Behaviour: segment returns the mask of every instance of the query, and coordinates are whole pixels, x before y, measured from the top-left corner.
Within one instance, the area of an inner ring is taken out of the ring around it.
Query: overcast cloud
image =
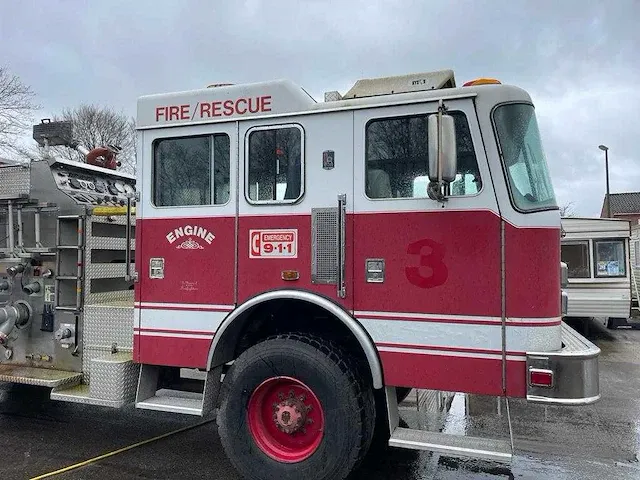
[[[486,0],[452,1],[259,1],[161,1],[0,0],[0,63],[33,87],[43,108],[37,116],[44,117],[84,102],[108,105],[134,116],[136,97],[146,94],[191,89],[221,82],[240,83],[289,77],[321,101],[324,91],[337,90],[344,92],[359,78],[454,68],[458,84],[478,76],[491,76],[528,89],[536,105],[554,185],[561,205],[573,200],[576,213],[587,216],[599,215],[605,188],[603,153],[596,147],[602,142],[610,147],[611,191],[639,191],[640,158],[636,144],[640,131],[640,28],[640,3],[636,0],[611,0],[607,2]]]

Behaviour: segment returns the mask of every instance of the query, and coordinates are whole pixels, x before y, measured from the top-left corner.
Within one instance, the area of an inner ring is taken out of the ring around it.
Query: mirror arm
[[[438,186],[441,187],[442,185],[442,126],[443,104],[443,100],[440,98],[438,108],[438,150]]]
[[[442,189],[438,182],[429,181],[427,188],[427,194],[430,199],[438,201],[443,202],[448,198],[443,194]]]

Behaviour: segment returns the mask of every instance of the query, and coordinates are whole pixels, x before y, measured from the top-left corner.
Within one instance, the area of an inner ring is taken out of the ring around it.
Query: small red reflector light
[[[477,78],[479,79],[472,80],[467,82],[463,84],[464,87],[471,86],[481,85],[492,84],[502,84],[499,80],[491,78]]]
[[[535,369],[531,369],[529,373],[529,382],[531,386],[549,387],[553,387],[553,372],[550,370]]]

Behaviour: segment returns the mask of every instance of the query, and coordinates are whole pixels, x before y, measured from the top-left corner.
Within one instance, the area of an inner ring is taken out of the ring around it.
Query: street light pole
[[[604,145],[599,145],[599,149],[605,152],[605,158],[606,180],[606,200],[607,214],[607,218],[611,218],[610,196],[609,181],[608,153],[609,148]]]

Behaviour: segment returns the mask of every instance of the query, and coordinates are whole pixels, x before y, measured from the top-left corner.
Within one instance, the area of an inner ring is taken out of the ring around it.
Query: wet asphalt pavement
[[[545,407],[512,400],[510,406],[516,454],[510,469],[486,462],[461,461],[421,452],[390,449],[370,455],[359,470],[352,475],[353,480],[398,479],[556,479],[569,480],[640,479],[640,464],[637,457],[640,447],[640,330],[608,330],[592,325],[588,336],[602,349],[600,364],[601,401],[594,405],[583,407]],[[130,409],[119,410],[49,401],[47,389],[4,384],[0,388],[0,451],[3,457],[0,479],[27,479],[202,421],[198,418]],[[62,480],[123,479],[208,479],[235,480],[240,478],[226,459],[218,438],[215,421],[196,428],[123,453],[55,477]],[[448,412],[436,414],[423,407],[420,413],[409,407],[402,408],[402,418],[411,426],[416,423],[432,425],[443,424],[446,431],[471,435],[508,438],[508,427],[504,403],[489,397],[467,397],[459,394],[452,398]]]

